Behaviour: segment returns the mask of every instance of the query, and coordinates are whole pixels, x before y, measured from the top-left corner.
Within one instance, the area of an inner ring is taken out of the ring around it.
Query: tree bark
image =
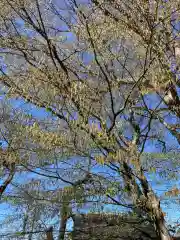
[[[11,168],[8,168],[10,172],[9,173],[8,177],[7,178],[0,187],[0,200],[1,198],[1,197],[4,192],[8,186],[11,182],[15,174],[15,163],[12,163],[10,167]]]
[[[141,190],[136,180],[135,174],[133,174],[133,171],[129,165],[125,162],[123,164],[123,175],[124,181],[132,198],[134,205],[138,207],[142,213],[145,212],[149,215],[149,217],[153,220],[156,233],[159,240],[172,240],[172,238],[166,226],[166,225],[163,212],[160,205],[160,201],[150,186],[142,170],[142,168],[139,174],[137,174],[137,178],[139,179],[141,186]]]
[[[64,240],[65,236],[66,229],[66,225],[68,218],[69,217],[63,217],[62,216],[61,221],[59,232],[58,240]]]
[[[46,239],[49,240],[54,240],[53,237],[53,227],[50,227],[46,232]]]
[[[144,207],[142,203],[142,207],[148,214],[152,219],[154,221],[154,225],[158,239],[161,240],[172,240],[172,238],[166,226],[164,215],[160,205],[160,201],[150,186],[144,174],[141,171],[141,175],[139,177],[141,184],[141,185],[143,192],[143,196],[145,197],[143,203],[144,201]]]
[[[172,238],[166,226],[165,219],[164,220],[164,215],[160,206],[160,202],[154,194],[153,193],[153,197],[151,205],[152,211],[153,213],[154,223],[157,235],[160,240],[172,240]]]
[[[71,214],[71,212],[69,203],[67,203],[68,199],[65,195],[63,199],[64,200],[61,210],[61,217],[60,224],[59,233],[58,240],[63,240],[65,239],[66,227],[67,221]]]

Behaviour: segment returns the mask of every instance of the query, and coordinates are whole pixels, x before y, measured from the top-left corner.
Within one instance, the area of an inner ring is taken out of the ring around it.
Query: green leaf
[[[156,172],[156,168],[155,167],[151,167],[150,170],[153,174],[154,173]]]
[[[25,234],[22,232],[16,232],[15,235],[17,236],[21,236]]]
[[[52,109],[48,107],[46,109],[47,112],[52,112]]]

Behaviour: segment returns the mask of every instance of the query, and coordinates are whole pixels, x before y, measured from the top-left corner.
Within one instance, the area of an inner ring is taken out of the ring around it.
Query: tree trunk
[[[59,232],[58,240],[64,240],[65,236],[66,229],[66,225],[68,218],[67,217],[63,217],[62,219],[61,217],[61,222]]]
[[[133,203],[134,203],[135,207],[137,206],[140,210],[142,212],[146,212],[152,220],[153,220],[156,233],[159,240],[172,240],[172,238],[166,226],[165,222],[164,215],[160,206],[160,201],[150,186],[141,168],[140,171],[137,175],[133,174],[133,172],[130,166],[125,162],[123,164],[123,178],[129,193],[131,195]],[[136,176],[138,178],[141,184],[141,190],[136,180]]]
[[[168,229],[166,228],[164,219],[160,219],[162,220],[158,220],[156,224],[156,226],[159,228],[157,229],[160,234],[160,239],[163,240],[172,240],[172,238],[168,231]]]
[[[162,211],[160,206],[160,202],[159,202],[156,197],[156,202],[153,202],[152,205],[152,210],[154,219],[154,223],[157,235],[160,240],[172,240],[172,238],[166,226],[163,212]]]
[[[141,176],[140,174],[139,178],[143,192],[144,199],[143,203],[143,205],[141,201],[140,204],[142,204],[142,208],[145,210],[152,219],[154,222],[154,224],[157,236],[159,240],[172,240],[172,238],[166,226],[166,225],[163,212],[160,205],[160,201],[150,186],[144,174],[141,171]]]
[[[71,210],[70,212],[70,207],[68,203],[67,205],[67,199],[65,196],[63,199],[63,202],[64,200],[63,205],[61,209],[61,217],[60,224],[59,233],[58,240],[64,240],[66,231],[66,227],[67,221],[71,214],[70,215]]]
[[[1,197],[4,192],[8,186],[11,182],[15,174],[15,163],[12,163],[10,167],[7,166],[7,167],[10,171],[8,176],[6,180],[4,181],[0,187],[0,200],[1,198]]]
[[[53,227],[50,227],[46,232],[46,239],[49,240],[54,240],[53,237]]]

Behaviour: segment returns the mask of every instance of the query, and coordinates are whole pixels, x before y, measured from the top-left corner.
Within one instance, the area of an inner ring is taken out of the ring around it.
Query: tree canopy
[[[1,130],[0,134],[2,143],[0,147],[3,183],[0,188],[1,199],[27,212],[22,223],[18,224],[19,240],[28,231],[29,239],[33,239],[33,231],[41,232],[43,219],[47,219],[46,226],[55,215],[60,223],[56,235],[59,240],[65,239],[67,221],[76,211],[91,209],[96,203],[96,210],[103,211],[104,206],[115,205],[117,212],[126,209],[153,222],[158,240],[171,240],[171,235],[166,222],[162,204],[171,199],[178,205],[180,192],[179,183],[180,106],[179,49],[179,16],[180,8],[179,1],[111,0],[65,0],[61,1],[51,0],[0,0],[0,52],[1,56],[0,77],[2,94],[1,119]],[[163,184],[166,180],[171,181],[170,188],[165,190],[160,197],[150,179],[152,175]]]

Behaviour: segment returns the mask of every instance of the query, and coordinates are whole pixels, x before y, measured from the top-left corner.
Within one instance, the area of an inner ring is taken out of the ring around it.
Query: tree
[[[11,116],[11,112],[9,108],[2,99],[1,103],[0,110],[0,123],[1,127],[0,134],[0,158],[1,162],[0,166],[1,168],[0,173],[2,180],[2,182],[0,186],[0,199],[8,187],[14,177],[14,176],[16,172],[16,167],[15,163],[18,157],[18,153],[13,151],[8,143],[8,142],[13,136],[13,134],[11,130],[13,127],[14,121]]]
[[[133,1],[88,1],[84,3],[79,3],[75,0],[64,2],[62,7],[54,1],[49,2],[37,0],[32,1],[2,0],[4,8],[0,13],[1,17],[1,47],[7,71],[1,68],[1,82],[7,87],[9,98],[20,97],[29,103],[45,109],[52,115],[51,124],[33,119],[33,125],[31,119],[25,123],[17,124],[18,131],[11,145],[14,149],[26,146],[26,152],[30,156],[29,145],[37,155],[58,154],[58,158],[68,156],[68,163],[73,164],[71,156],[78,158],[85,173],[93,173],[93,163],[110,169],[121,178],[124,192],[131,198],[131,204],[134,210],[146,215],[153,220],[157,235],[162,240],[170,240],[171,236],[166,226],[163,212],[161,208],[160,201],[149,183],[146,173],[150,168],[144,168],[143,159],[147,157],[147,145],[155,146],[158,142],[160,150],[155,159],[162,163],[162,169],[168,153],[178,155],[177,145],[180,141],[179,126],[178,122],[180,114],[178,89],[180,85],[177,75],[179,57],[176,50],[178,34],[176,28],[178,22],[179,6],[178,1],[145,1],[141,0]],[[117,203],[116,199],[110,194],[105,193],[104,197]],[[73,40],[63,37],[65,32],[72,35]],[[172,136],[176,142],[175,147],[168,142]],[[171,70],[170,65],[176,60],[176,68]],[[179,189],[175,188],[174,194],[179,195]],[[175,163],[169,159],[169,167]],[[120,189],[116,188],[116,195]],[[26,141],[28,135],[28,144]]]

